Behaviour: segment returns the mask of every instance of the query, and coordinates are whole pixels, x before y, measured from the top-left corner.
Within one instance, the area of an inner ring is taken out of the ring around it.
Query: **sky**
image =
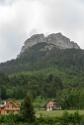
[[[79,45],[81,49],[84,49],[84,0],[0,0],[0,62],[4,62],[13,59],[15,59],[20,52],[21,51],[21,47],[23,46],[26,39],[27,39],[33,35],[39,33],[43,33],[46,35],[50,34],[51,33],[56,33],[60,32],[65,36],[69,38],[70,38],[70,40],[75,42]]]

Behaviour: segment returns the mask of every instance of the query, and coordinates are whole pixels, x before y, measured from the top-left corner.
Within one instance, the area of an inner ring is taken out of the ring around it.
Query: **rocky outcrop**
[[[52,34],[51,34],[46,37],[45,38],[44,34],[36,34],[32,36],[30,37],[32,38],[27,39],[24,44],[24,45],[21,50],[21,54],[22,53],[27,49],[32,46],[38,43],[45,42],[49,44],[52,44],[57,45],[55,46],[61,49],[70,49],[71,48],[80,49],[80,48],[77,44],[77,43],[72,42],[74,41],[70,41],[70,39],[64,36],[60,33],[55,33],[57,34],[54,33]]]
[[[70,49],[71,48],[80,49],[80,48],[77,44],[77,43],[72,42],[74,41],[70,41],[70,39],[64,36],[60,33],[56,33],[58,34],[51,34],[45,39],[47,39],[47,43],[51,44],[51,43],[57,46],[61,49]]]

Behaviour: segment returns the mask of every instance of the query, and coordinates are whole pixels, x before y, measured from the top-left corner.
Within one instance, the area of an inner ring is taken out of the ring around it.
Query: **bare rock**
[[[27,39],[24,44],[24,45],[21,50],[21,53],[20,54],[24,52],[25,50],[34,45],[38,43],[45,42],[49,44],[53,44],[57,47],[61,49],[72,49],[70,48],[80,49],[80,48],[76,42],[75,44],[72,40],[71,42],[70,39],[64,36],[60,33],[54,33],[52,34],[51,34],[46,37],[45,38],[44,34],[36,34],[32,36],[30,37],[32,38]]]

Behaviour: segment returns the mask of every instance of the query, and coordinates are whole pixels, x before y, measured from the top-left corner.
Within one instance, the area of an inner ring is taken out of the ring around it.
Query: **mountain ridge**
[[[25,52],[20,53],[18,57],[15,59],[13,59],[4,63],[1,63],[0,66],[0,72],[4,72],[8,74],[19,72],[31,71],[35,71],[51,67],[58,67],[58,69],[62,69],[61,68],[65,70],[65,68],[68,68],[72,70],[77,70],[75,71],[80,72],[84,71],[84,50],[80,49],[80,48],[76,43],[72,42],[71,43],[69,38],[67,38],[61,34],[57,33],[59,34],[52,34],[45,38],[48,38],[46,39],[53,38],[47,41],[49,42],[43,42],[41,37],[39,37],[43,34],[37,35],[32,36],[33,41],[38,39],[39,39],[42,41],[38,42],[38,41],[29,46],[25,46],[28,47],[23,51]],[[54,44],[54,42],[56,39],[57,37],[58,39],[59,43],[61,38],[64,41],[62,41],[62,45],[64,45],[63,43],[65,42],[66,45],[73,45],[73,47],[71,46],[65,49],[64,47],[63,49],[59,46]],[[35,36],[39,36],[38,38]],[[26,43],[28,43],[27,40]],[[76,48],[75,46],[76,44]],[[31,41],[31,38],[30,39]]]
[[[24,51],[30,47],[31,47],[36,44],[38,43],[45,42],[49,44],[53,44],[59,48],[62,49],[72,49],[70,48],[80,49],[80,48],[77,43],[76,43],[72,41],[69,41],[71,40],[60,33],[53,33],[47,36],[44,36],[44,34],[36,34],[27,39],[24,43],[24,46],[22,48],[20,54],[16,57],[19,57],[23,52],[24,54]]]

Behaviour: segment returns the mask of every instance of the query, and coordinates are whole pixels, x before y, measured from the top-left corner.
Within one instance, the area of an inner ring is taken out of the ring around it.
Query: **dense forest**
[[[61,49],[55,47],[54,45],[52,49],[51,48],[50,50],[47,44],[47,43],[39,43],[28,49],[17,58],[17,59],[5,62],[0,64],[0,96],[1,100],[12,98],[13,99],[22,99],[28,94],[31,98],[33,102],[38,102],[37,107],[43,107],[45,102],[51,99],[53,99],[57,100],[58,104],[61,105],[62,109],[84,109],[84,61],[84,51],[80,49],[73,49],[59,50]]]
[[[17,58],[10,61],[4,62],[6,63],[1,63],[0,66],[0,72],[4,72],[8,74],[11,73],[13,73],[25,71],[33,71],[40,70],[44,68],[52,67],[56,66],[60,69],[70,68],[69,69],[70,71],[74,70],[79,73],[84,71],[84,50],[78,49],[60,49],[53,45],[45,43],[39,43],[29,48]]]
[[[53,99],[57,100],[57,101],[62,107],[62,109],[84,109],[84,76],[83,74],[78,75],[73,73],[73,74],[70,75],[66,73],[60,72],[56,70],[56,72],[54,69],[50,69],[50,71],[53,71],[53,73],[49,73],[49,69],[47,70],[44,71],[46,72],[41,71],[35,72],[30,72],[14,74],[9,76],[6,75],[1,73],[0,76],[0,94],[1,100],[6,99],[12,98],[13,99],[23,99],[26,95],[27,94],[30,96],[33,102],[35,101],[38,102],[39,105],[37,106],[43,107],[42,102],[42,101],[46,100],[45,102],[45,104],[48,99]]]

